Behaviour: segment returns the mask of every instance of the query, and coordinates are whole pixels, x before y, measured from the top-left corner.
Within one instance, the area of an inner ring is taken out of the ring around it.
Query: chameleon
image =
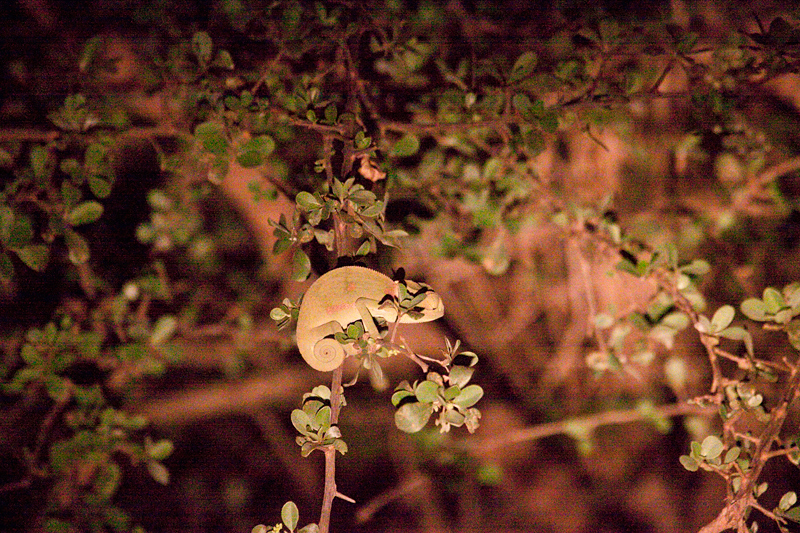
[[[397,321],[397,310],[393,305],[381,304],[387,296],[397,297],[397,283],[382,273],[361,266],[345,266],[330,271],[318,278],[307,290],[302,300],[297,320],[296,337],[298,348],[304,360],[314,369],[325,372],[333,370],[340,366],[347,355],[345,346],[333,338],[334,334],[340,332],[351,323],[361,319],[368,334],[374,338],[379,338],[379,332],[374,317],[380,317],[390,322]],[[423,288],[429,289],[425,297],[414,309],[423,314],[413,316],[406,314],[401,316],[400,323],[427,322],[440,318],[445,311],[441,298],[427,286],[411,281],[405,281],[409,291],[415,292]]]

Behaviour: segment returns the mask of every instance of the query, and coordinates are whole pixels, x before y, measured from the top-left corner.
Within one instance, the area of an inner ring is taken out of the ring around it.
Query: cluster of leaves
[[[234,162],[245,168],[255,168],[261,166],[275,149],[275,141],[268,133],[269,100],[255,95],[245,88],[231,93],[224,84],[224,79],[231,83],[229,78],[222,79],[212,74],[233,70],[235,66],[229,52],[223,49],[217,50],[215,57],[213,39],[205,32],[196,32],[191,38],[191,50],[197,62],[195,74],[200,77],[200,90],[197,94],[195,103],[197,115],[205,120],[195,126],[193,138],[194,142],[193,152],[198,155],[198,162],[205,170],[210,181],[220,183],[228,173],[230,165]]]
[[[334,251],[336,235],[334,228],[323,226],[334,214],[347,226],[347,238],[356,239],[361,242],[355,253],[355,257],[362,257],[376,250],[377,241],[389,246],[396,246],[398,238],[407,235],[404,231],[396,229],[390,230],[385,229],[384,202],[377,199],[376,195],[357,182],[354,176],[342,182],[334,177],[331,187],[324,186],[322,192],[309,193],[304,191],[297,194],[295,215],[290,223],[283,214],[278,222],[270,221],[274,228],[274,234],[277,239],[274,246],[274,253],[280,253],[294,246],[292,278],[299,281],[305,280],[310,273],[310,260],[307,254],[302,250],[301,245],[315,240],[330,251]]]
[[[14,168],[14,176],[6,182],[0,195],[0,280],[8,283],[15,279],[14,256],[31,269],[41,273],[47,267],[55,241],[62,237],[67,248],[69,261],[78,266],[89,261],[90,252],[87,240],[76,228],[97,221],[103,214],[103,205],[90,197],[102,200],[109,196],[114,180],[114,175],[110,165],[109,139],[99,139],[81,148],[81,139],[64,138],[45,145],[35,145],[27,152],[21,151],[15,156],[22,159],[27,155],[27,164],[23,164],[8,153],[6,161]],[[83,100],[79,97],[70,97],[65,103],[64,110]]]
[[[377,339],[365,335],[365,326],[361,320],[348,325],[343,331],[334,335],[335,340],[347,347],[351,346],[356,348],[346,353],[355,353],[355,357],[359,362],[359,369],[351,383],[356,383],[361,369],[368,370],[372,385],[381,390],[385,387],[385,379],[378,358],[386,358],[403,353],[405,349],[398,346],[393,341],[393,332],[391,328],[396,326],[405,315],[415,318],[422,317],[425,311],[419,306],[432,290],[428,286],[400,279],[396,281],[397,295],[388,295],[380,305],[385,308],[394,307],[395,325],[390,327],[386,320],[380,317],[372,317],[383,338]],[[397,274],[402,278],[404,274],[401,269]],[[418,285],[414,289],[411,284]]]
[[[731,495],[763,511],[756,499],[768,490],[768,482],[756,482],[765,462],[775,457],[784,456],[795,465],[800,464],[800,450],[797,446],[797,438],[782,439],[780,432],[790,406],[796,394],[798,367],[787,359],[781,364],[757,358],[751,334],[741,326],[730,326],[736,314],[732,306],[727,305],[719,308],[710,320],[701,314],[694,325],[712,356],[728,358],[736,362],[738,368],[747,372],[748,379],[728,379],[723,376],[715,359],[711,359],[714,374],[713,393],[717,386],[721,389],[716,397],[699,400],[712,402],[718,406],[723,425],[723,436],[709,435],[701,442],[691,442],[691,453],[680,457],[681,464],[689,471],[702,469],[714,472],[725,479]],[[800,310],[797,284],[791,284],[782,291],[769,287],[764,291],[763,299],[750,298],[741,303],[741,311],[750,319],[767,323],[765,327],[784,331],[793,347],[797,348],[793,335],[793,319]],[[796,494],[788,491],[771,514],[781,530],[785,530],[785,519],[800,521],[800,507],[795,507]],[[784,397],[770,407],[766,407],[759,383],[776,383],[783,372],[788,372],[790,377]],[[743,342],[745,347],[745,356],[737,356],[718,348],[722,338]],[[753,426],[755,420],[761,425],[757,429]]]
[[[598,375],[611,371],[623,370],[636,375],[635,365],[648,366],[655,360],[658,352],[673,349],[676,336],[690,325],[692,316],[705,309],[706,302],[698,286],[701,277],[711,269],[709,263],[703,259],[695,259],[684,265],[679,264],[677,246],[668,242],[652,250],[644,249],[631,238],[609,214],[598,214],[606,209],[605,200],[596,208],[575,207],[558,211],[551,219],[564,229],[589,237],[587,248],[595,252],[609,249],[619,257],[615,267],[618,271],[640,278],[650,278],[661,282],[642,309],[630,309],[623,315],[612,309],[598,311],[592,319],[597,347],[586,355],[586,364]],[[740,333],[737,329],[729,334]]]
[[[299,518],[299,510],[294,502],[288,501],[283,506],[281,512],[281,517],[282,523],[275,524],[272,528],[261,524],[257,525],[252,529],[252,533],[283,533],[287,531],[291,533],[317,533],[319,532],[319,526],[315,523],[311,523],[297,529]]]
[[[35,449],[25,450],[27,479],[42,478],[50,480],[52,486],[45,511],[45,526],[48,531],[65,531],[75,526],[88,531],[105,531],[107,526],[121,532],[131,529],[130,519],[126,513],[113,505],[112,500],[121,482],[122,474],[119,462],[123,457],[133,464],[144,464],[151,475],[158,483],[167,484],[170,476],[162,461],[172,453],[172,442],[165,440],[155,442],[141,433],[148,423],[144,417],[130,415],[110,405],[99,383],[91,382],[85,384],[70,377],[80,365],[103,365],[111,363],[120,366],[137,359],[141,362],[144,358],[141,354],[136,356],[136,345],[121,346],[115,356],[103,355],[103,337],[96,332],[83,331],[67,316],[57,325],[51,321],[43,329],[31,328],[20,351],[21,365],[1,384],[4,395],[34,397],[44,390],[51,401],[51,412],[42,424]],[[56,428],[55,421],[63,421],[66,432]],[[50,445],[46,452],[40,447]]]
[[[309,393],[304,394],[302,409],[292,410],[291,417],[292,424],[300,434],[295,440],[300,447],[302,456],[306,457],[316,449],[330,446],[343,455],[347,452],[347,445],[341,438],[341,432],[336,424],[331,425],[331,391],[327,386],[321,385],[316,387]],[[345,405],[344,395],[341,394],[342,405]]]
[[[474,371],[474,366],[478,360],[477,355],[469,351],[459,351],[459,341],[452,346],[448,339],[444,364],[447,374],[431,371],[427,373],[425,381],[415,381],[413,385],[406,381],[401,382],[397,387],[392,397],[392,403],[398,408],[395,414],[395,424],[401,430],[408,433],[415,433],[425,427],[433,414],[438,413],[435,423],[442,433],[450,432],[451,426],[458,427],[465,426],[471,434],[478,428],[481,412],[473,406],[483,397],[483,389],[478,385],[469,383]]]
[[[628,361],[648,364],[657,345],[670,350],[676,334],[691,322],[712,354],[721,355],[721,339],[744,342],[746,357],[725,354],[755,378],[774,377],[777,368],[757,359],[748,331],[732,325],[733,308],[724,305],[709,320],[695,280],[709,268],[702,260],[679,266],[674,248],[645,253],[633,249],[616,224],[603,218],[591,229],[579,209],[566,213],[550,187],[533,174],[528,160],[541,152],[560,127],[578,127],[591,136],[614,121],[627,120],[630,102],[664,96],[660,84],[670,73],[688,77],[697,136],[719,136],[726,159],[737,175],[754,174],[763,167],[767,147],[742,118],[740,89],[796,69],[797,27],[780,17],[756,34],[735,33],[708,53],[698,34],[668,23],[624,25],[603,17],[585,24],[555,25],[531,51],[524,42],[498,49],[487,38],[471,41],[472,57],[455,56],[446,39],[431,38],[461,24],[443,4],[389,2],[373,14],[362,8],[287,1],[248,10],[246,2],[228,2],[223,10],[235,32],[272,43],[279,53],[256,71],[235,72],[233,54],[216,46],[208,33],[198,32],[169,50],[169,58],[161,58],[165,86],[177,82],[193,96],[184,102],[190,127],[178,137],[187,141],[164,166],[176,171],[190,159],[211,182],[220,183],[233,167],[259,168],[300,130],[320,134],[322,152],[313,169],[325,178],[322,186],[299,185],[294,216],[274,222],[275,252],[294,249],[293,279],[304,280],[311,271],[307,245],[314,242],[337,255],[364,256],[378,251],[378,243],[394,246],[405,233],[387,228],[384,199],[358,182],[360,178],[405,189],[444,214],[438,251],[480,262],[491,274],[502,275],[511,265],[505,237],[526,223],[561,219],[619,249],[621,271],[658,280],[662,287],[646,309],[621,318],[605,311],[594,317],[599,348],[588,360],[596,371],[625,367]],[[87,135],[97,128],[127,124],[90,108],[82,95],[71,95],[50,118],[62,133],[46,145],[0,152],[4,167],[16,169],[0,195],[0,282],[14,279],[17,260],[36,271],[44,270],[62,236],[70,263],[83,266],[91,258],[87,241],[77,228],[100,218],[114,182],[107,138]],[[117,341],[47,326],[40,338],[63,337],[58,346],[38,351],[39,336],[32,332],[5,392],[14,395],[41,386],[55,404],[82,389],[63,375],[77,356],[93,361],[105,345],[118,343],[107,360],[142,373],[161,370],[177,320],[169,314],[149,324],[147,302],[171,297],[161,266],[153,275],[144,274],[108,300],[96,323],[117,333]],[[474,430],[482,389],[469,383],[477,357],[468,352],[457,353],[457,346],[448,348],[443,372],[429,372],[424,381],[401,384],[393,398],[402,430],[420,429],[435,414],[442,431],[462,424]],[[199,218],[157,191],[150,195],[151,221],[138,229],[139,239],[163,252],[184,245],[200,253]],[[331,417],[331,393],[316,389],[306,397],[296,424],[304,455],[321,446],[343,446]],[[782,292],[771,289],[742,305],[744,315],[785,332],[797,348],[800,291],[789,287]],[[744,408],[767,420],[760,392],[736,382],[723,380],[715,367],[726,422]],[[731,447],[724,455],[714,440],[702,444],[691,460],[729,472],[743,469]],[[118,415],[96,415],[85,431],[139,431]],[[271,314],[283,327],[297,314],[298,305],[286,300]],[[92,75],[99,38],[88,41],[79,69]],[[365,342],[363,323],[350,324],[338,341],[353,344]],[[398,309],[413,314],[417,295],[401,292]],[[284,513],[284,527],[295,530],[297,507]],[[114,479],[113,467],[98,467],[97,479]],[[99,482],[95,493],[108,494],[113,483]],[[253,186],[254,199],[274,195]],[[389,354],[387,345],[377,342],[375,354]],[[793,504],[787,496],[779,507],[786,512]],[[352,255],[341,241],[355,240]],[[264,35],[251,33],[268,21]],[[468,358],[469,364],[454,364],[456,356]],[[368,84],[359,77],[368,71],[373,77]],[[370,54],[356,56],[366,42]],[[92,445],[101,455],[110,449]],[[341,173],[332,165],[341,158]],[[360,352],[372,354],[366,342]]]
[[[680,460],[681,464],[689,471],[694,472],[700,469],[716,473],[728,480],[733,494],[739,494],[742,488],[743,479],[751,469],[752,453],[756,447],[750,440],[744,440],[741,446],[726,446],[717,435],[709,435],[702,442],[692,441],[689,455],[681,455]],[[800,506],[797,506],[797,494],[793,491],[788,491],[781,498],[778,504],[772,511],[781,530],[787,532],[785,520],[790,520],[800,523]],[[769,486],[768,482],[761,482],[752,488],[752,496],[755,500],[768,491]],[[795,451],[791,460],[797,465],[800,458],[800,452]],[[751,531],[757,530],[757,523],[751,526]]]
[[[785,359],[781,364],[758,357],[751,332],[734,323],[736,311],[730,304],[719,307],[710,318],[703,314],[706,304],[697,286],[700,277],[710,271],[710,264],[698,258],[686,265],[679,265],[676,246],[668,244],[651,251],[634,247],[614,222],[587,218],[585,208],[559,212],[560,225],[576,229],[599,245],[609,247],[621,255],[617,269],[640,278],[652,279],[658,289],[643,312],[635,311],[621,318],[607,313],[597,313],[594,322],[599,349],[588,356],[587,362],[595,371],[630,370],[629,362],[648,364],[655,359],[646,340],[656,342],[671,350],[676,333],[692,324],[707,352],[712,372],[711,395],[699,398],[695,402],[717,406],[722,420],[722,436],[710,435],[700,442],[691,442],[690,454],[679,457],[681,464],[689,471],[701,469],[716,473],[726,480],[732,500],[744,502],[740,509],[756,508],[775,520],[783,532],[787,520],[797,521],[800,516],[794,491],[786,493],[773,511],[767,511],[757,501],[768,488],[768,482],[758,482],[764,464],[775,457],[784,456],[796,466],[800,461],[796,437],[781,437],[781,428],[800,385],[797,361]],[[783,331],[794,349],[800,349],[797,339],[797,317],[800,313],[800,284],[793,283],[780,290],[769,287],[764,290],[762,298],[748,298],[741,303],[741,312],[752,320],[764,323],[764,329]],[[778,403],[770,407],[765,406],[765,384],[778,383],[780,373],[788,373],[790,378]],[[679,391],[686,381],[686,368],[673,357],[665,367],[668,382]],[[748,513],[729,513],[723,510],[718,521],[719,531],[743,524]],[[720,358],[734,362],[738,371],[746,371],[746,378],[725,376]],[[635,324],[643,335],[635,343],[624,342],[631,332],[630,324]],[[743,344],[743,355],[726,350],[723,341]]]

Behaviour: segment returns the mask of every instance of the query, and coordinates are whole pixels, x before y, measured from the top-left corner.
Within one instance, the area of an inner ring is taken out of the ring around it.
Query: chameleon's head
[[[444,304],[440,296],[428,285],[408,280],[405,282],[410,292],[415,293],[423,289],[427,289],[426,296],[415,308],[421,310],[426,320],[434,320],[444,315]]]

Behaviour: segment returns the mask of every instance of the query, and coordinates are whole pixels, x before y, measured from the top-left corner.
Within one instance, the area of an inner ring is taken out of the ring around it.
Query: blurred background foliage
[[[425,280],[445,299],[445,319],[407,330],[406,338],[421,354],[438,354],[442,336],[461,339],[482,358],[474,379],[485,390],[477,435],[400,434],[392,424],[391,391],[377,392],[364,382],[348,391],[348,408],[340,424],[350,452],[339,462],[338,487],[358,503],[334,505],[333,531],[692,531],[711,521],[724,503],[725,484],[707,472],[687,473],[677,458],[720,427],[717,419],[701,409],[652,410],[706,394],[714,377],[698,336],[637,260],[659,248],[678,256],[692,303],[710,311],[800,279],[800,96],[800,31],[793,6],[783,2],[505,2],[186,0],[56,2],[23,0],[3,3],[0,101],[0,379],[0,530],[249,531],[256,522],[275,523],[285,500],[297,501],[302,519],[312,520],[322,498],[320,457],[301,459],[288,414],[323,376],[304,366],[288,334],[276,330],[268,311],[306,288],[290,279],[332,268],[331,231],[313,195],[334,172],[331,159],[373,196],[358,191],[350,198],[364,233],[352,234],[369,265],[387,272],[402,265],[411,279]],[[771,484],[763,505],[771,510],[800,477],[782,457],[769,463],[762,477]],[[772,362],[797,355],[776,333],[749,327],[759,357]],[[389,360],[384,370],[392,386],[417,374],[411,362]],[[489,438],[540,425],[540,435],[491,447]],[[768,404],[781,395],[780,381],[760,389]],[[797,433],[797,407],[788,416],[787,431]],[[777,526],[760,517],[761,532]]]

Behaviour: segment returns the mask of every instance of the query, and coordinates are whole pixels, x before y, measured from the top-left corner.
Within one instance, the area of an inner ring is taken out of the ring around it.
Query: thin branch
[[[488,452],[514,444],[523,442],[527,442],[557,435],[568,434],[576,427],[590,431],[602,426],[626,424],[651,420],[655,418],[670,418],[687,415],[712,415],[717,411],[712,408],[705,408],[694,405],[681,403],[682,404],[668,404],[656,407],[651,410],[630,409],[626,410],[615,410],[533,426],[505,433],[499,436],[479,441],[472,441],[464,446],[469,450],[479,452]]]
[[[743,480],[742,485],[714,520],[701,529],[700,533],[719,533],[735,527],[740,528],[745,524],[748,508],[756,508],[762,510],[753,495],[761,473],[768,459],[771,446],[778,438],[781,429],[788,415],[789,407],[800,395],[800,367],[793,367],[783,397],[775,408],[770,412],[770,420],[758,437],[758,441],[752,455],[751,468]]]
[[[418,473],[399,485],[383,492],[371,500],[357,511],[356,516],[356,523],[363,524],[367,522],[384,507],[392,502],[417,491],[429,484],[429,480]]]
[[[62,132],[58,131],[44,131],[32,129],[5,129],[0,131],[0,143],[13,142],[40,142],[49,143],[59,138]]]
[[[328,446],[323,449],[325,460],[325,483],[322,507],[318,526],[321,533],[328,533],[330,524],[330,519],[333,502],[338,494],[335,477],[335,467],[336,451],[333,446]],[[331,386],[331,426],[337,425],[342,402],[343,386],[342,388],[343,366],[342,364],[333,371]]]

